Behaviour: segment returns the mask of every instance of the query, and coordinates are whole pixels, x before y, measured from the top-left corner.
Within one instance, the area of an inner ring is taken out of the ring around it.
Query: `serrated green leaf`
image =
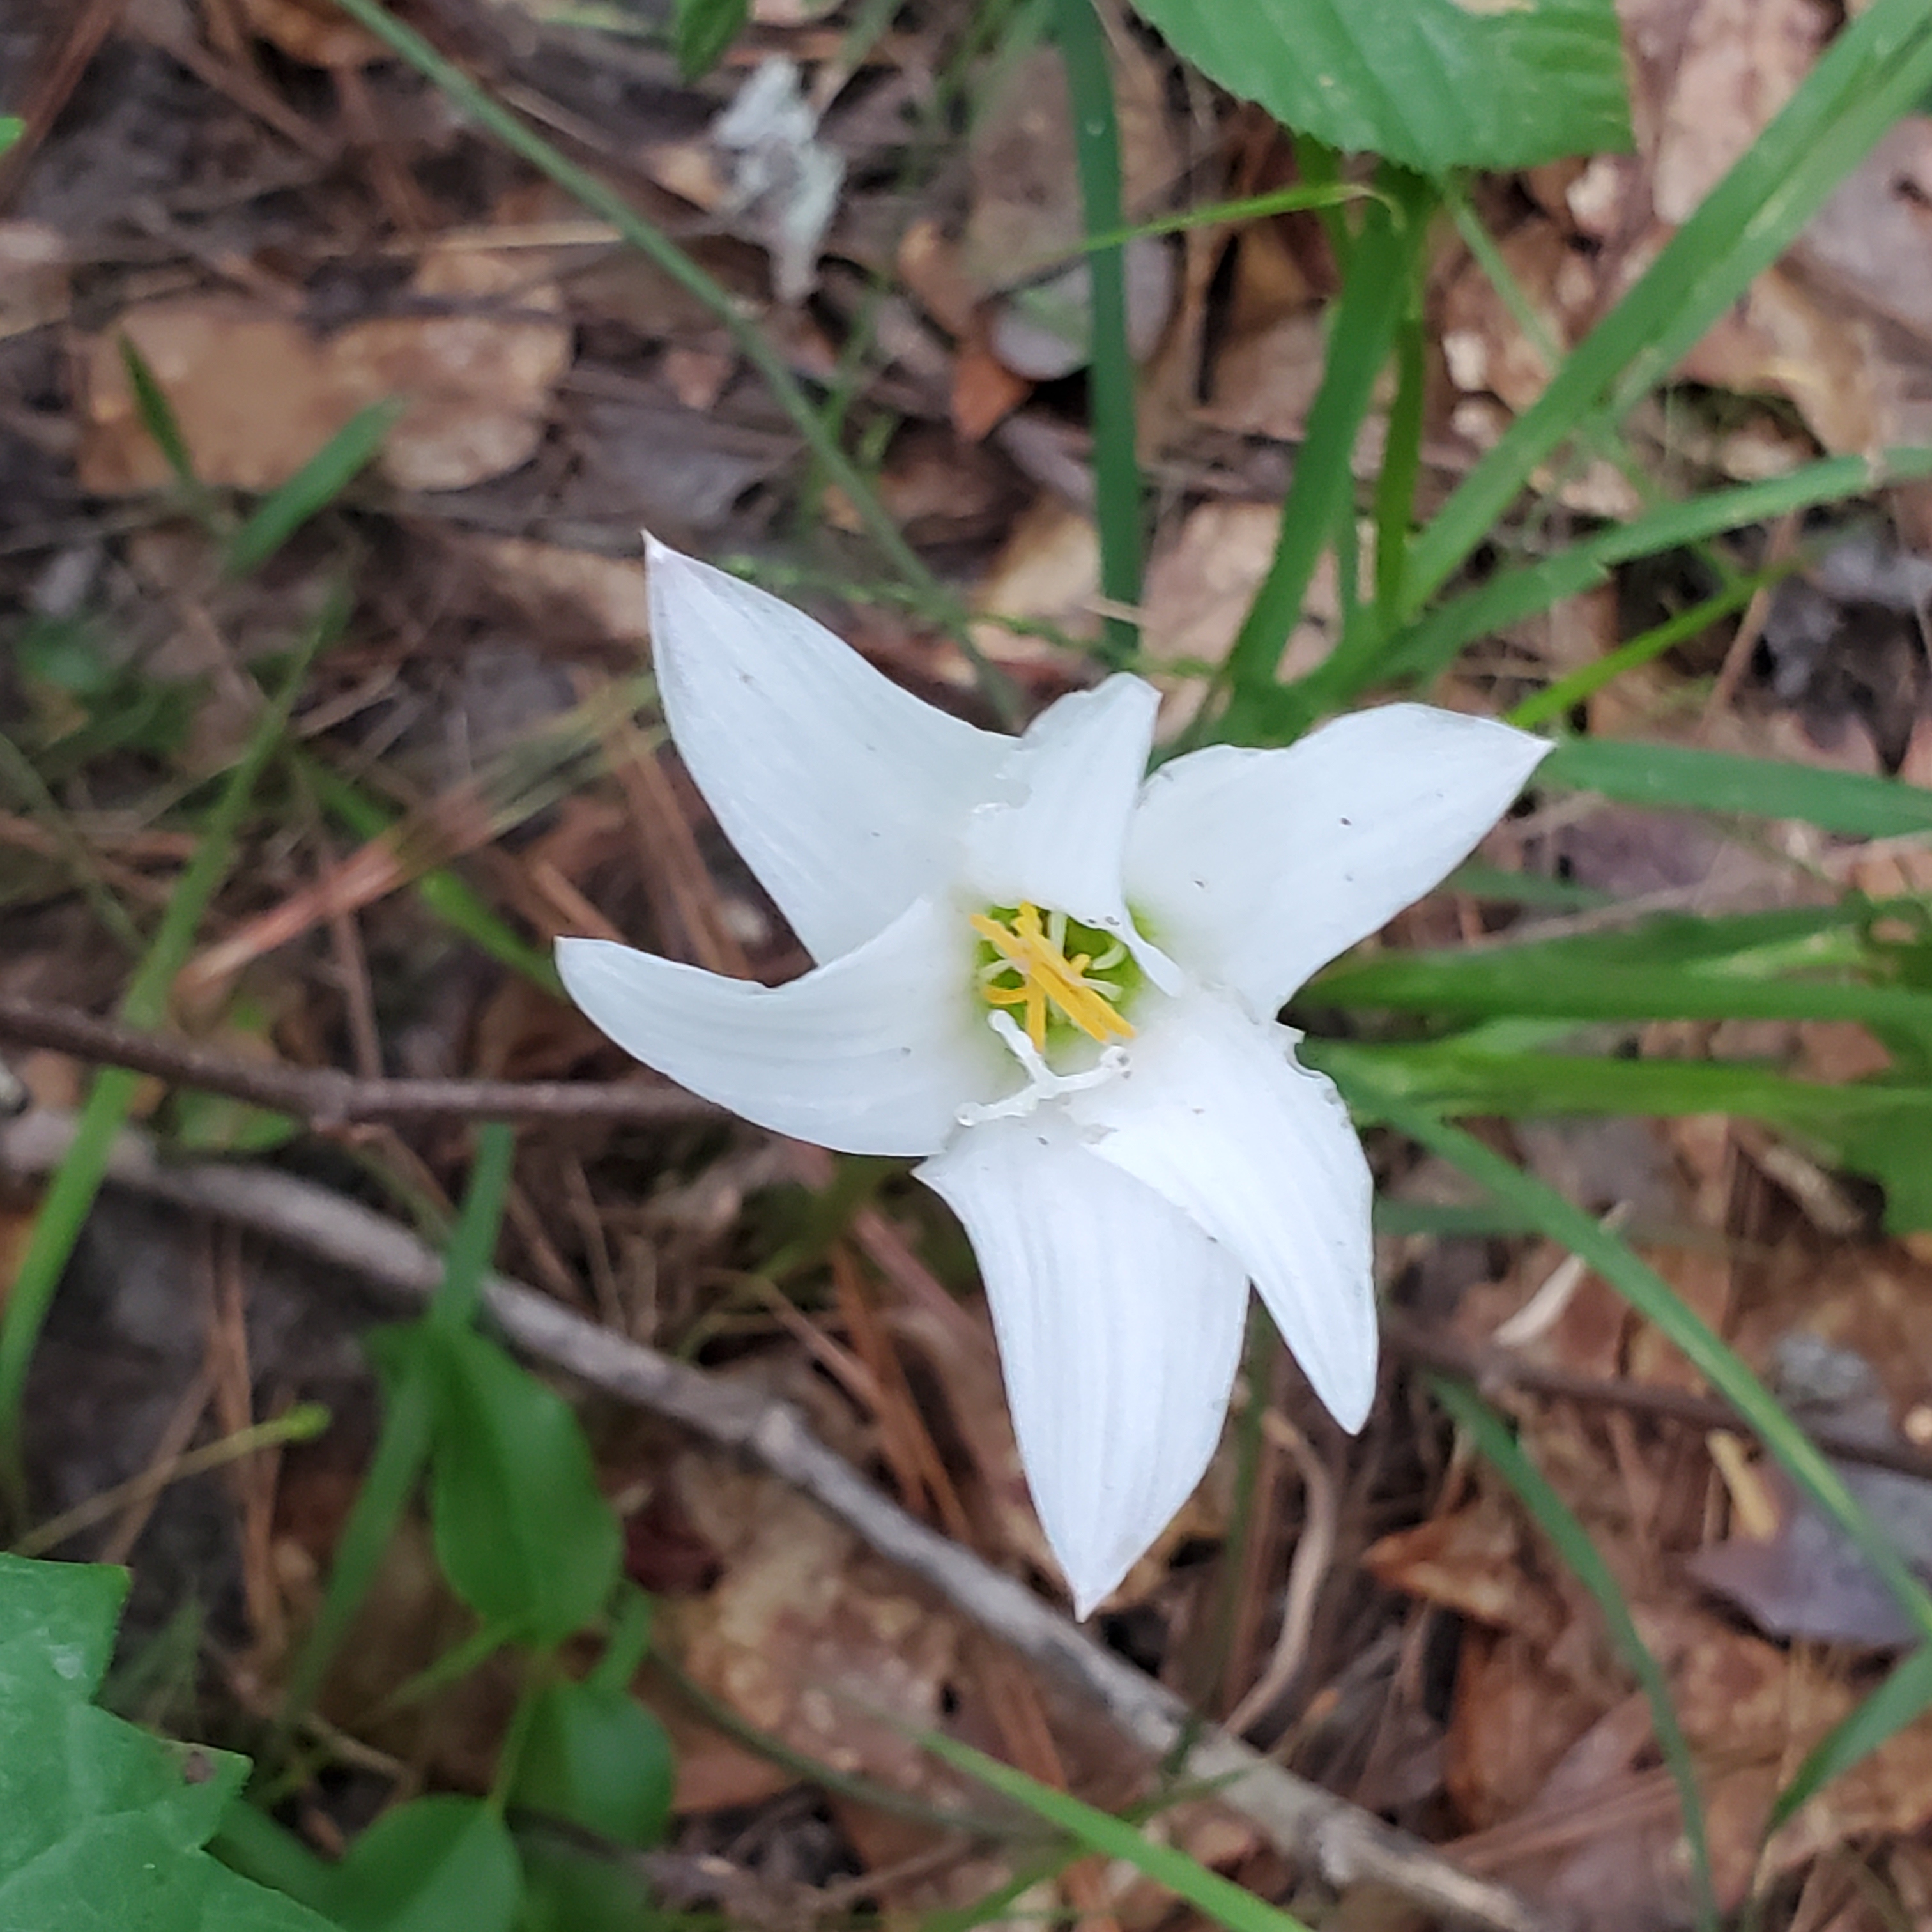
[[[528,1642],[554,1644],[592,1621],[607,1601],[620,1574],[621,1537],[615,1514],[598,1488],[590,1448],[569,1406],[484,1336],[432,1324],[392,1337],[421,1350],[434,1396],[430,1508],[437,1556],[454,1588],[488,1622],[515,1625]]]
[[[1627,149],[1631,145],[1620,34],[1612,0],[1136,0],[1136,6],[1183,56],[1230,92],[1258,102],[1286,125],[1342,150],[1370,152],[1428,175],[1468,166],[1512,170],[1573,154]]]
[[[324,1922],[303,1907],[232,1872],[202,1850],[218,1828],[248,1768],[238,1756],[158,1740],[89,1702],[106,1666],[127,1580],[124,1572],[102,1567],[61,1564],[0,1555],[0,1925],[30,1932],[98,1932],[104,1926],[140,1928],[142,1932],[329,1932]]]
[[[746,24],[750,12],[750,0],[674,0],[674,44],[681,72],[687,80],[698,79],[712,68]]]
[[[522,1881],[516,1850],[500,1818],[482,1801],[452,1795],[418,1798],[387,1813],[357,1839],[335,1874],[331,1888],[331,1912],[347,1932],[509,1932],[519,1911]]]

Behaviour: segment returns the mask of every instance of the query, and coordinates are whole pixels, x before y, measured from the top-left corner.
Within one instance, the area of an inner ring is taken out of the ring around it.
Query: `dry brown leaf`
[[[1822,275],[1873,309],[1932,344],[1932,118],[1916,115],[1900,121],[1887,133],[1864,162],[1846,179],[1798,241],[1795,253],[1806,268]]]
[[[1816,0],[1702,0],[1692,19],[1664,115],[1655,156],[1652,191],[1658,216],[1672,224],[1682,224],[1782,107],[1815,62],[1834,25],[1831,10]]]
[[[776,1478],[742,1469],[720,1456],[688,1450],[676,1463],[672,1475],[684,1513],[723,1562],[722,1577],[707,1594],[664,1606],[683,1670],[747,1722],[836,1768],[940,1802],[953,1802],[957,1782],[920,1748],[912,1733],[939,1725],[945,1687],[958,1666],[961,1632],[956,1617],[908,1592],[902,1573],[861,1550],[853,1533]]]
[[[1546,1646],[1561,1627],[1564,1614],[1546,1590],[1526,1576],[1522,1565],[1523,1541],[1518,1522],[1509,1508],[1485,1496],[1454,1513],[1382,1538],[1364,1554],[1363,1568],[1385,1587],[1423,1598],[1499,1630],[1520,1632]]]
[[[1051,496],[1043,495],[1016,520],[1006,542],[976,591],[974,604],[981,610],[1030,622],[1050,622],[1076,639],[1091,638],[1099,629],[1093,605],[1100,592],[1098,538],[1091,521]],[[1078,676],[1087,669],[1084,658],[1076,658],[1045,640],[1014,632],[1003,626],[982,622],[974,626],[974,639],[982,653],[994,662],[1011,664],[1048,664]]]
[[[286,482],[363,406],[393,395],[410,405],[386,441],[380,464],[392,481],[406,488],[463,488],[520,466],[542,439],[552,392],[570,360],[572,338],[556,287],[534,271],[529,252],[439,246],[427,256],[411,285],[413,296],[456,312],[380,317],[319,338],[292,319],[250,298],[223,294],[170,298],[133,308],[84,350],[80,373],[85,418],[78,469],[86,489],[113,495],[155,488],[169,478],[167,462],[141,424],[118,346],[124,334],[146,361],[168,398],[199,476],[209,484],[261,492]]]
[[[1200,412],[1204,421],[1239,434],[1264,436],[1282,441],[1298,441],[1304,430],[1307,412],[1323,380],[1327,334],[1322,314],[1304,308],[1274,317],[1228,341],[1216,358],[1210,400]]]
[[[1688,378],[1739,392],[1781,394],[1794,401],[1820,442],[1833,452],[1867,452],[1885,440],[1870,326],[1837,302],[1828,307],[1786,271],[1775,267],[1766,272],[1685,357],[1679,372]]]
[[[68,312],[70,267],[66,244],[56,229],[32,220],[0,221],[0,340],[58,320]]]
[[[1004,364],[982,343],[970,339],[962,345],[955,360],[950,407],[950,420],[959,437],[970,444],[980,442],[1032,392],[1033,382]]]
[[[1064,64],[1056,48],[1042,45],[1010,66],[980,110],[969,154],[973,194],[959,266],[980,296],[992,294],[1029,280],[1078,251],[1085,232]],[[1116,40],[1113,47],[1117,111],[1120,125],[1123,198],[1131,219],[1150,212],[1179,173],[1179,161],[1166,113],[1160,74],[1133,44]]]
[[[1526,334],[1481,266],[1472,260],[1450,286],[1444,298],[1442,347],[1451,381],[1462,392],[1492,392],[1517,411],[1526,408],[1540,394],[1549,379],[1551,364],[1542,346]],[[1580,332],[1598,298],[1598,276],[1593,263],[1576,250],[1553,222],[1532,218],[1502,239],[1498,250],[1518,288],[1540,321],[1543,334],[1559,353],[1568,350]]]
[[[560,599],[582,611],[603,634],[614,640],[641,645],[649,636],[648,615],[644,577],[639,562],[521,538],[503,538],[479,541],[472,552],[478,562],[504,592],[536,613]]]
[[[390,56],[385,46],[326,0],[239,0],[248,29],[292,60],[310,66],[333,68],[365,66]]]
[[[1157,550],[1148,572],[1142,609],[1142,648],[1154,664],[1176,664],[1190,658],[1211,666],[1222,663],[1273,559],[1281,530],[1279,506],[1228,500],[1205,502],[1190,512],[1174,537]],[[1279,674],[1285,679],[1299,677],[1321,662],[1332,646],[1336,610],[1336,580],[1332,557],[1325,553],[1304,602],[1303,616],[1285,647]],[[1154,675],[1164,694],[1158,724],[1160,736],[1168,737],[1184,728],[1198,710],[1208,687],[1202,676]]]
[[[1469,1632],[1459,1657],[1453,1714],[1444,1746],[1444,1786],[1472,1829],[1484,1829],[1514,1816],[1538,1796],[1554,1767],[1600,1714],[1601,1706],[1550,1667],[1544,1642],[1511,1633]]]

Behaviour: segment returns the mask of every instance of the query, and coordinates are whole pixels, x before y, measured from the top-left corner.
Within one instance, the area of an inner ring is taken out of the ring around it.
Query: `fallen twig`
[[[1750,1432],[1750,1422],[1725,1402],[1683,1389],[1621,1378],[1599,1378],[1552,1367],[1501,1347],[1472,1347],[1438,1330],[1426,1328],[1395,1311],[1384,1311],[1382,1334],[1390,1353],[1469,1381],[1486,1394],[1511,1387],[1532,1394],[1680,1422],[1698,1430]],[[1872,1442],[1806,1417],[1802,1418],[1805,1432],[1820,1450],[1834,1460],[1884,1468],[1932,1483],[1932,1454],[1906,1441]]]
[[[1509,1889],[1466,1874],[1427,1844],[1279,1766],[1220,1730],[1203,1726],[1174,1694],[1106,1649],[1023,1586],[901,1510],[810,1431],[794,1408],[742,1385],[720,1380],[598,1326],[550,1298],[501,1276],[489,1278],[488,1306],[507,1336],[532,1356],[567,1370],[590,1385],[680,1423],[712,1443],[746,1453],[814,1499],[880,1553],[898,1562],[1021,1654],[1098,1702],[1120,1732],[1151,1756],[1167,1759],[1187,1739],[1180,1774],[1217,1786],[1217,1796],[1292,1857],[1312,1865],[1334,1886],[1375,1881],[1448,1919],[1493,1932],[1534,1932],[1544,1923]],[[264,1167],[232,1164],[163,1165],[145,1137],[128,1132],[116,1144],[110,1183],[235,1223],[352,1272],[417,1303],[428,1300],[442,1266],[434,1250],[386,1217],[313,1184]],[[72,1136],[71,1116],[38,1110],[0,1126],[0,1171],[36,1177],[57,1166]]]
[[[177,1084],[220,1094],[302,1119],[324,1130],[357,1124],[435,1118],[583,1120],[653,1125],[726,1118],[723,1110],[668,1082],[650,1078],[613,1084],[359,1078],[332,1068],[308,1068],[254,1060],[177,1036],[143,1030],[57,1004],[0,995],[0,1043],[60,1052],[90,1062],[121,1066]]]

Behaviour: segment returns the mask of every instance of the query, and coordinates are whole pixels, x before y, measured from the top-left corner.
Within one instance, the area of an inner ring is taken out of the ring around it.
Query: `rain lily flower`
[[[771,1130],[852,1154],[909,1156],[964,1224],[982,1270],[1022,1457],[1041,1522],[1083,1616],[1113,1588],[1188,1498],[1214,1452],[1240,1354],[1251,1282],[1318,1396],[1346,1429],[1360,1428],[1374,1397],[1377,1351],[1366,1161],[1335,1088],[1299,1064],[1276,1012],[1306,978],[1441,880],[1504,811],[1549,746],[1500,723],[1406,704],[1343,717],[1287,749],[1205,748],[1146,776],[1157,693],[1126,674],[1054,702],[1017,739],[974,728],[897,688],[825,628],[768,595],[653,543],[648,569],[655,664],[672,738],[721,824],[818,964],[778,988],[726,978],[603,940],[564,939],[557,962],[570,995],[619,1046],[674,1080]]]

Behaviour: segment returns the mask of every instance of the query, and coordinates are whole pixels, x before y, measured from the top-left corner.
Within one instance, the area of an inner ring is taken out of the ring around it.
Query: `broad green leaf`
[[[557,1838],[520,1832],[518,1842],[525,1880],[517,1932],[660,1932],[689,1922],[653,1912],[646,1887],[632,1863]]]
[[[108,1662],[127,1576],[118,1569],[35,1562],[0,1553],[0,1924],[28,1932],[96,1932],[106,1925],[141,1928],[141,1932],[328,1932],[323,1922],[300,1906],[230,1871],[201,1849],[216,1831],[248,1767],[239,1757],[160,1741],[90,1703]]]
[[[3,154],[18,141],[24,131],[24,123],[18,116],[0,116],[0,154]]]
[[[697,79],[712,70],[746,24],[750,13],[750,0],[674,0],[674,40],[680,68],[686,80]]]
[[[590,1451],[575,1414],[566,1402],[489,1340],[472,1332],[428,1324],[412,1333],[428,1370],[434,1396],[430,1515],[438,1558],[454,1588],[486,1622],[514,1624],[534,1644],[555,1644],[590,1622],[604,1606],[620,1574],[620,1535],[616,1516],[598,1488]]]
[[[1135,0],[1140,10],[1185,58],[1230,92],[1258,102],[1286,125],[1342,150],[1373,152],[1421,172],[1438,176],[1457,167],[1514,170],[1573,154],[1627,149],[1630,145],[1622,44],[1612,0]]]
[[[482,1801],[453,1796],[434,1796],[415,1799],[387,1813],[357,1838],[336,1872],[330,1889],[332,1913],[347,1932],[511,1932],[520,1904],[521,1877],[515,1849],[499,1816]]]
[[[523,1719],[509,1795],[512,1802],[626,1846],[644,1850],[661,1841],[668,1820],[674,1772],[670,1740],[658,1720],[620,1688],[566,1681],[547,1685],[534,1696]]]

